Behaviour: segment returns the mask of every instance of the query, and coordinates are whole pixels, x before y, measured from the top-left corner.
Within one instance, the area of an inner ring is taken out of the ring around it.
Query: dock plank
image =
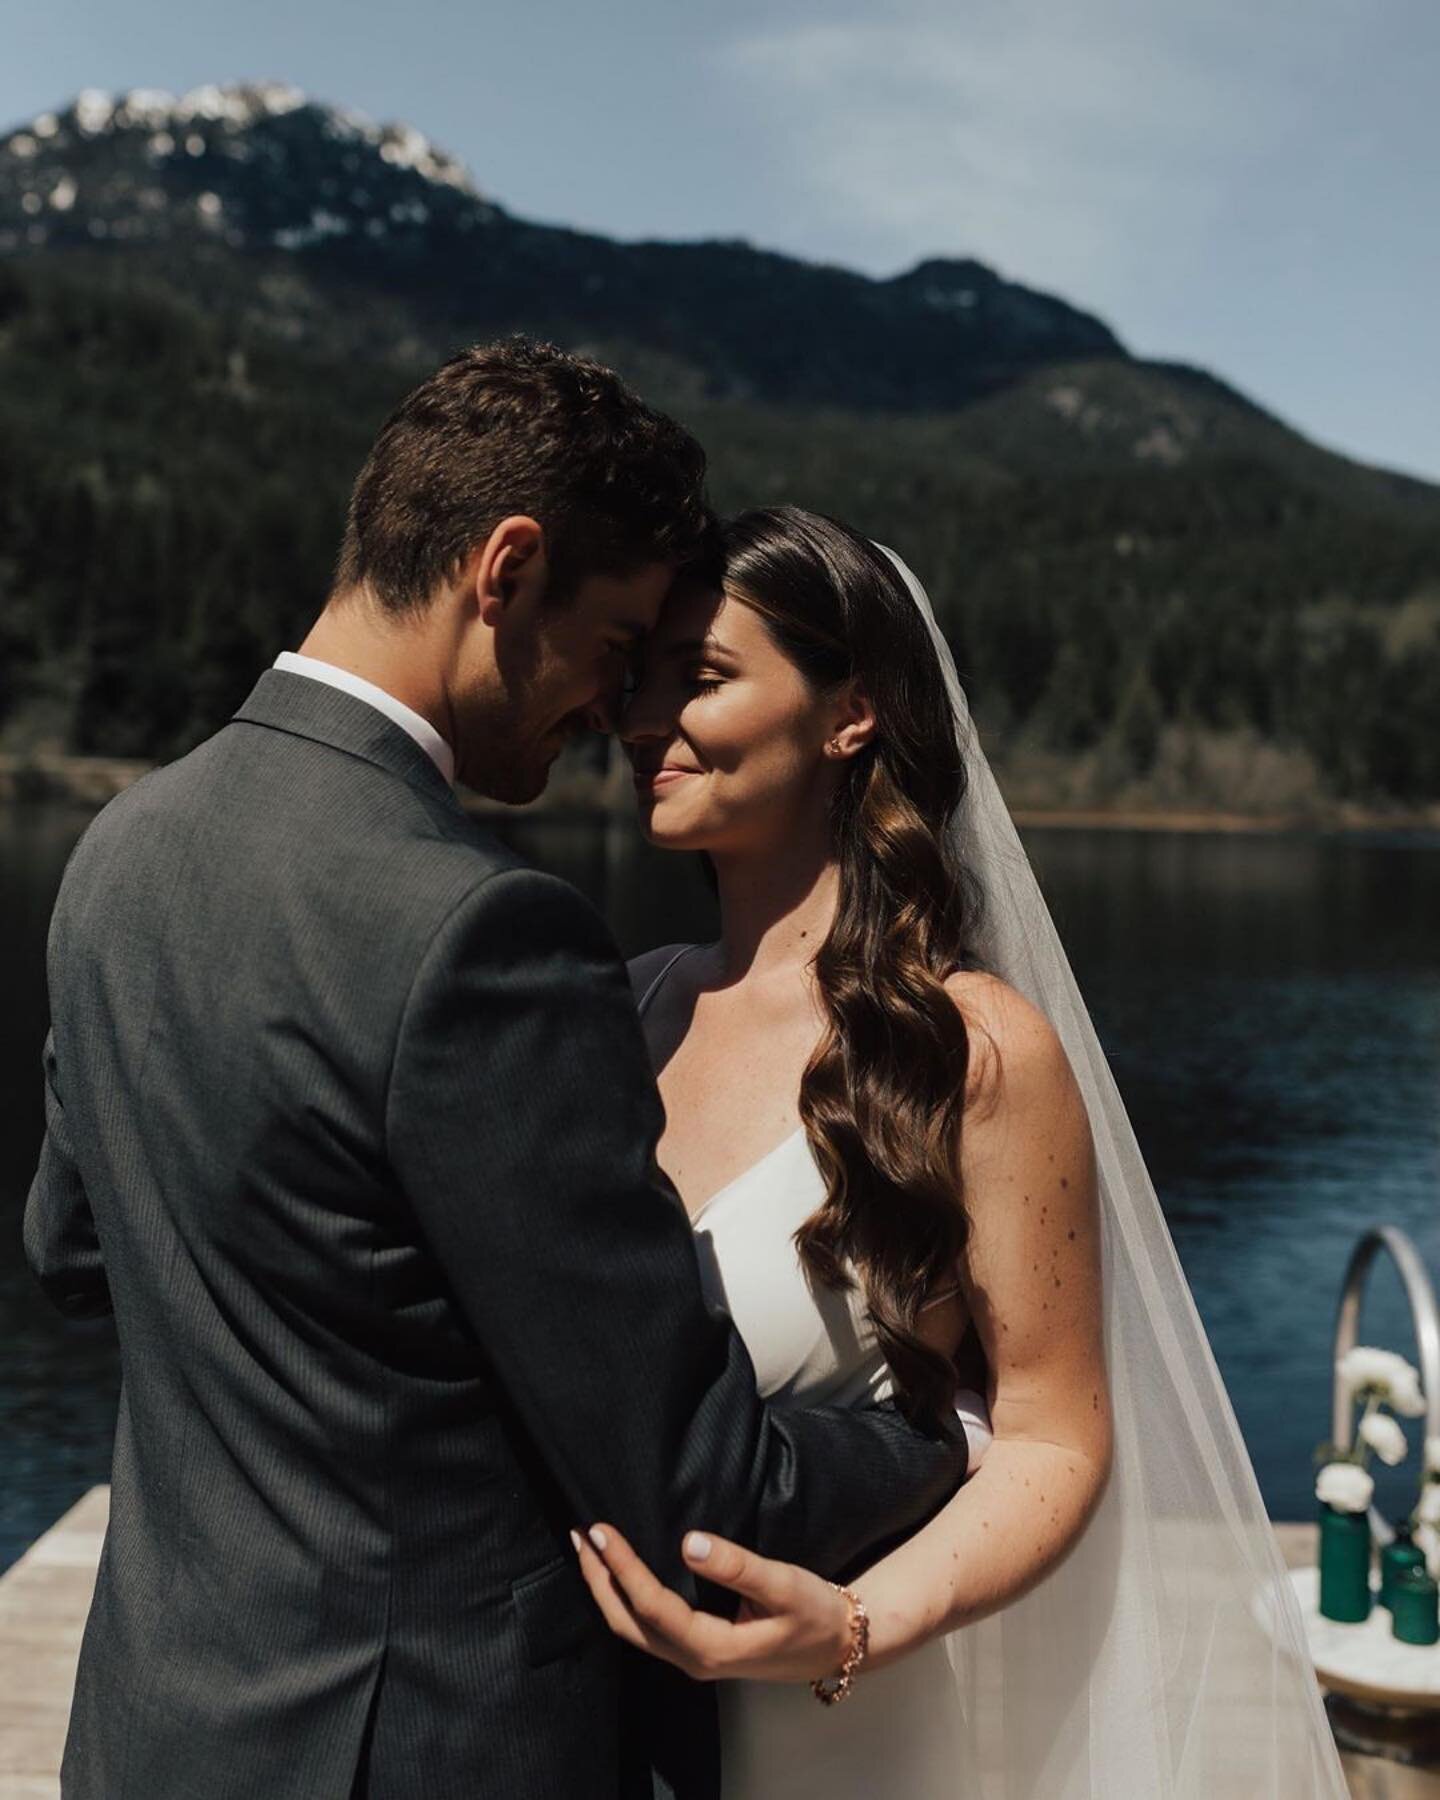
[[[58,1800],[60,1764],[82,1633],[90,1602],[109,1509],[109,1489],[102,1486],[89,1491],[0,1578],[0,1781],[2,1800]]]
[[[58,1800],[60,1764],[79,1648],[108,1517],[109,1489],[100,1486],[87,1493],[0,1578],[0,1800]],[[1440,1800],[1440,1771],[1418,1769],[1346,1752],[1342,1757],[1353,1800]],[[1316,1527],[1304,1524],[1280,1524],[1274,1528],[1287,1566],[1301,1566],[1315,1560]]]

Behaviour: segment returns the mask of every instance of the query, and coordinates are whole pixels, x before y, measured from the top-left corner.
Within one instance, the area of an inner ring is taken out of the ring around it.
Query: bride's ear
[[[829,727],[824,747],[827,757],[838,759],[853,756],[874,740],[878,726],[873,707],[858,678],[853,678],[838,689],[829,714]]]

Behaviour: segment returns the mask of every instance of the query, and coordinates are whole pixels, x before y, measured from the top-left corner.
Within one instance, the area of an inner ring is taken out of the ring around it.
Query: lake
[[[1329,1365],[1335,1306],[1346,1257],[1362,1229],[1386,1221],[1407,1230],[1440,1280],[1440,838],[1041,831],[1026,837],[1137,1129],[1274,1518],[1312,1515],[1312,1447],[1330,1431]],[[106,1478],[118,1365],[110,1327],[64,1323],[45,1303],[22,1261],[19,1220],[43,1125],[39,1057],[46,1021],[43,957],[48,913],[68,854],[88,815],[47,804],[0,811],[0,1338],[0,1567],[6,1566],[87,1487]],[[577,884],[606,911],[624,951],[709,935],[714,906],[693,861],[651,851],[627,825],[515,820],[504,832],[528,857]],[[1372,1278],[1361,1337],[1415,1354],[1398,1282],[1386,1265]],[[1415,1456],[1379,1481],[1380,1503],[1406,1510],[1419,1465]]]

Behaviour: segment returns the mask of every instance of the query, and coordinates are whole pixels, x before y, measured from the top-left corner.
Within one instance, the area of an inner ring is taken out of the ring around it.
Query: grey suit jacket
[[[649,1791],[652,1760],[678,1795],[717,1791],[710,1694],[621,1651],[588,1601],[566,1532],[601,1516],[620,1524],[664,1579],[693,1591],[677,1555],[682,1531],[695,1523],[828,1570],[928,1515],[964,1475],[964,1445],[929,1442],[888,1409],[773,1412],[756,1400],[752,1364],[730,1322],[703,1304],[690,1225],[653,1159],[662,1116],[624,972],[604,924],[570,887],[523,865],[466,815],[428,757],[399,727],[359,699],[292,673],[267,671],[234,721],[183,759],[146,777],[99,813],[72,855],[55,908],[49,951],[52,1027],[44,1053],[49,1127],[27,1206],[26,1252],[50,1295],[72,1315],[114,1309],[123,1367],[109,1528],[86,1632],[63,1774],[70,1800],[341,1800],[362,1792],[389,1800],[583,1800]]]

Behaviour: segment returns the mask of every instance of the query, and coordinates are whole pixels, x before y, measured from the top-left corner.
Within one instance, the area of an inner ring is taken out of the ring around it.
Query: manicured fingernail
[[[582,1541],[578,1532],[572,1528],[569,1533],[572,1544],[578,1555],[582,1548]]]
[[[684,1544],[685,1553],[693,1561],[704,1561],[709,1558],[712,1548],[712,1541],[706,1534],[693,1530],[686,1537]]]
[[[608,1542],[607,1535],[600,1526],[592,1526],[588,1533],[590,1540],[598,1550],[603,1551],[607,1548]]]

